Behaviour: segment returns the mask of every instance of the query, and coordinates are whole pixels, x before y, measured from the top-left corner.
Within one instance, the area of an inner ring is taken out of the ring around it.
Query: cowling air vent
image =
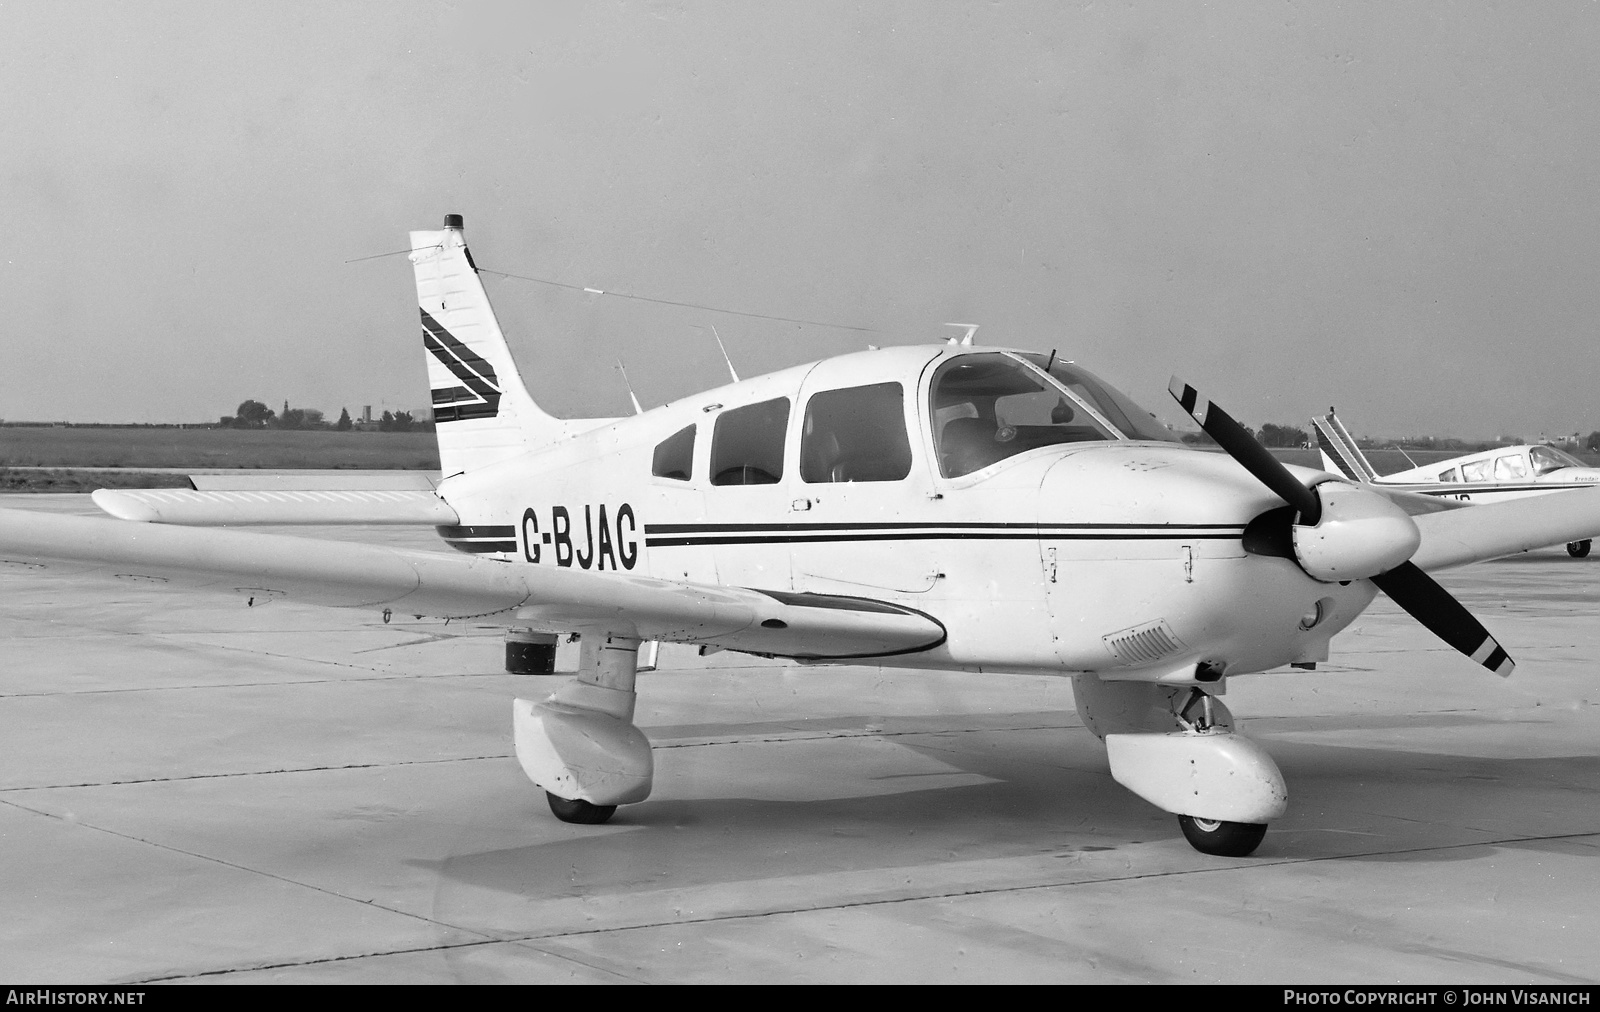
[[[1163,619],[1104,635],[1103,641],[1108,649],[1119,662],[1128,665],[1148,665],[1183,651],[1186,647],[1175,635]]]

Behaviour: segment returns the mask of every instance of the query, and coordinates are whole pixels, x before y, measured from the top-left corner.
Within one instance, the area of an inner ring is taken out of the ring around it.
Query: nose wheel
[[[1569,555],[1575,558],[1583,558],[1589,555],[1591,548],[1591,540],[1586,539],[1584,540],[1568,543],[1566,547]]]
[[[1267,824],[1253,824],[1201,819],[1185,815],[1178,815],[1178,822],[1185,837],[1194,848],[1204,853],[1218,856],[1239,857],[1247,856],[1257,848],[1264,838],[1267,828]]]
[[[610,819],[618,807],[614,805],[597,805],[578,799],[564,799],[546,791],[547,800],[552,813],[561,821],[574,824],[593,825],[603,824]]]

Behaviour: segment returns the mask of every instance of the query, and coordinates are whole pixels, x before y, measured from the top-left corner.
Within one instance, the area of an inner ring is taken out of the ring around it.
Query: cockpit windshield
[[[1586,465],[1564,452],[1548,446],[1535,446],[1530,449],[1530,456],[1535,475],[1540,476],[1567,467],[1581,467]]]
[[[1085,402],[1129,440],[1179,441],[1175,435],[1129,397],[1080,367],[1043,354],[1025,353],[1020,356],[1048,372],[1055,380]]]
[[[1117,439],[1117,434],[1094,417],[1081,403],[1063,393],[1038,372],[1013,357],[998,353],[959,356],[944,364],[934,376],[931,389],[931,411],[941,472],[948,478],[967,474],[1033,448],[1067,442]]]

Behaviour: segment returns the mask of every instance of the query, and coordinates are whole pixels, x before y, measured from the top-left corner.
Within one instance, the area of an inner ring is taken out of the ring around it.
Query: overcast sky
[[[406,247],[406,232],[461,212],[479,266],[597,288],[872,329],[874,333],[770,322],[491,278],[486,282],[536,398],[559,415],[625,413],[620,357],[647,407],[720,382],[726,375],[706,327],[715,324],[743,376],[865,346],[943,340],[945,320],[980,322],[979,343],[1061,351],[1174,421],[1165,383],[1176,372],[1248,423],[1298,423],[1333,403],[1357,433],[1552,434],[1599,429],[1600,12],[1594,3],[650,3],[66,3],[0,2],[0,167],[9,237],[0,266],[6,308],[0,418],[164,422],[216,419],[248,397],[327,411],[420,407],[429,401],[410,266],[402,256],[345,262]]]

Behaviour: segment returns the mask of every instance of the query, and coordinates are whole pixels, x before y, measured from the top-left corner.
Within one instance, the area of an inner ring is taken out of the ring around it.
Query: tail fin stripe
[[[468,368],[491,383],[498,384],[498,378],[491,364],[478,355],[457,339],[431,316],[424,308],[420,312],[425,333],[432,336],[439,344],[448,349]],[[441,360],[449,367],[450,363],[441,356]]]
[[[1355,467],[1343,453],[1341,448],[1332,440],[1328,438],[1321,428],[1317,427],[1319,448],[1328,454],[1335,462],[1344,476],[1353,480],[1361,481],[1361,475],[1359,469]]]

